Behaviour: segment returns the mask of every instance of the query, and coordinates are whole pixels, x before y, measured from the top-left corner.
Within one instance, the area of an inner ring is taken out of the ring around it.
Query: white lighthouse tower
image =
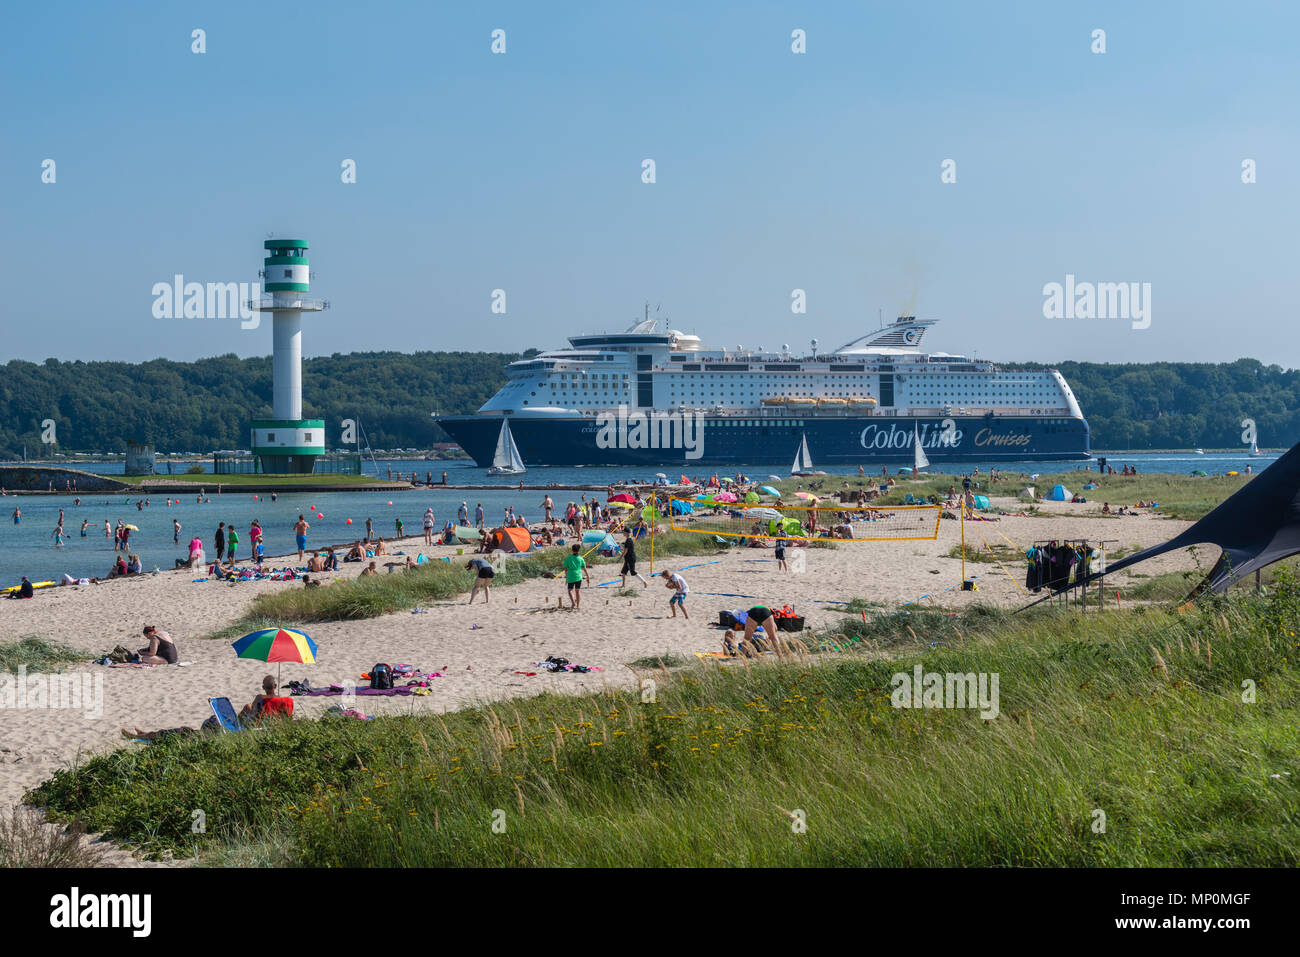
[[[324,419],[302,419],[301,371],[301,342],[302,314],[328,308],[328,301],[308,298],[310,271],[307,240],[273,239],[263,243],[268,255],[264,258],[263,289],[268,295],[249,304],[251,308],[272,313],[273,353],[273,418],[252,420],[252,453],[260,458],[262,472],[276,474],[314,472],[316,457],[325,452]]]

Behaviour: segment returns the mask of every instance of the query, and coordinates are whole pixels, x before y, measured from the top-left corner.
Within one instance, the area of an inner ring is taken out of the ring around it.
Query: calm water
[[[167,504],[168,495],[150,495],[150,506],[137,510],[137,495],[82,494],[82,506],[73,505],[75,495],[6,497],[0,515],[0,583],[15,585],[23,574],[35,581],[57,579],[66,572],[78,577],[105,576],[115,559],[112,539],[104,536],[105,519],[115,527],[119,519],[140,527],[131,537],[131,550],[140,556],[146,571],[172,568],[176,558],[186,557],[189,538],[197,532],[211,558],[218,521],[236,526],[241,537],[239,558],[251,556],[247,529],[252,519],[261,521],[268,556],[294,551],[292,526],[301,512],[311,523],[308,547],[338,544],[361,536],[366,518],[373,518],[376,534],[393,537],[396,518],[401,518],[407,535],[419,535],[425,508],[433,506],[438,529],[466,500],[472,521],[475,504],[482,503],[488,524],[498,524],[510,504],[531,521],[542,518],[541,502],[546,492],[513,490],[466,492],[436,488],[402,492],[280,493],[274,503],[266,493],[208,491],[209,503],[196,503],[197,491]],[[1134,465],[1142,472],[1243,471],[1248,463],[1256,473],[1280,456],[1271,453],[1254,459],[1244,454],[1107,453],[1111,466]],[[623,467],[531,468],[524,479],[527,484],[558,484],[549,493],[560,508],[583,493],[566,491],[564,486],[602,484],[629,479],[653,480],[654,475]],[[386,478],[388,467],[407,473],[433,471],[436,481],[445,468],[450,484],[494,483],[483,470],[468,463],[379,461],[380,475]],[[1049,474],[1071,470],[1077,463],[1000,464],[1001,470]],[[757,480],[785,473],[785,469],[740,466],[723,474],[739,471]],[[52,537],[60,507],[64,510],[65,545],[56,548]],[[933,465],[931,472],[962,474],[972,465]],[[86,469],[107,474],[122,472],[121,464],[90,465]],[[182,524],[181,545],[173,544],[172,519]],[[15,506],[22,509],[22,523],[15,526],[9,516]],[[674,466],[658,470],[675,480],[681,472]],[[86,538],[79,533],[83,520],[89,520]],[[910,461],[889,465],[890,475]]]

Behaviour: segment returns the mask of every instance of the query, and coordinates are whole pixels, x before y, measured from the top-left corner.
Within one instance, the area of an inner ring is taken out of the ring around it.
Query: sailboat
[[[813,464],[806,440],[806,433],[801,438],[801,442],[791,469],[791,476],[813,476],[826,474],[825,472],[814,469]]]
[[[930,462],[924,452],[919,435],[919,431],[914,423],[914,474],[929,466]]]
[[[513,475],[522,474],[526,471],[509,427],[508,420],[503,418],[502,426],[499,434],[492,465],[487,471],[487,475]]]
[[[1256,439],[1252,438],[1250,445],[1249,455],[1253,457],[1262,456],[1264,453],[1259,450]]]

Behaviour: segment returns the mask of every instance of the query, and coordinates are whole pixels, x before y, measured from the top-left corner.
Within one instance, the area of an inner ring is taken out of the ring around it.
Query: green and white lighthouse
[[[313,472],[317,457],[325,452],[324,419],[302,419],[301,358],[302,313],[327,309],[328,301],[308,298],[310,274],[307,240],[273,239],[263,243],[267,252],[262,273],[264,297],[250,303],[250,308],[272,313],[273,353],[273,418],[252,420],[252,453],[259,458],[262,473],[280,474]]]

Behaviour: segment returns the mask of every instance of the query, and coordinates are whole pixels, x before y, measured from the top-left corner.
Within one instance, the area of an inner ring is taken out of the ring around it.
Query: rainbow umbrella
[[[312,664],[317,661],[317,645],[307,634],[293,629],[271,628],[250,633],[232,644],[238,657],[248,659],[280,664],[286,662]],[[279,676],[279,668],[277,668],[277,683]]]

